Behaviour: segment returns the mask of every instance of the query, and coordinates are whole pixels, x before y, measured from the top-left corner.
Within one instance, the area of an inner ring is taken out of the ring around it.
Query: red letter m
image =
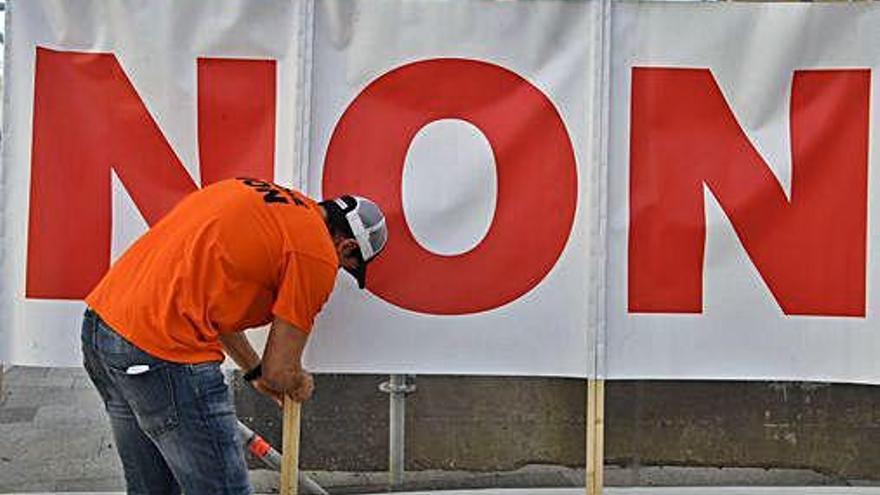
[[[725,212],[748,255],[786,315],[865,316],[867,181],[870,74],[868,70],[799,71],[794,73],[790,108],[792,179],[790,198],[739,126],[710,72],[696,69],[634,68],[632,75],[629,260],[628,284],[630,312],[701,313],[705,233],[704,186],[713,194]]]
[[[111,226],[111,169],[115,171],[149,225],[155,223],[182,197],[197,187],[178,159],[112,54],[62,52],[37,48],[36,60],[26,296],[30,298],[77,299],[85,296],[109,267]],[[275,61],[216,59],[198,59],[198,128],[201,182],[206,184],[238,174],[269,178],[273,177],[275,122]],[[186,111],[188,102],[181,102],[181,111]]]

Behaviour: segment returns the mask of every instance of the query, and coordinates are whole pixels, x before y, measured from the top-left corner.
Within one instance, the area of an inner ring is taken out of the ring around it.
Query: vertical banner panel
[[[590,156],[592,101],[596,76],[593,46],[596,4],[591,2],[320,1],[316,3],[313,61],[308,191],[315,197],[350,192],[373,198],[386,210],[390,234],[387,252],[370,267],[367,292],[359,292],[343,277],[319,324],[308,357],[315,369],[326,371],[586,376],[592,368],[592,331],[588,317],[590,217],[584,206],[591,189],[586,157]]]
[[[869,198],[877,187],[876,160],[877,106],[874,102],[880,55],[880,11],[873,5],[672,5],[616,3],[613,10],[609,200],[608,329],[609,378],[780,379],[877,383],[880,379],[877,299],[870,296],[880,277],[871,247],[877,234],[878,203]],[[836,33],[821,42],[813,35],[818,32]]]
[[[14,364],[79,366],[79,327],[84,306],[81,301],[116,256],[187,193],[206,183],[237,175],[273,176],[288,183],[297,177],[293,162],[294,119],[279,119],[277,108],[296,105],[298,7],[287,1],[253,2],[230,0],[208,4],[193,2],[113,2],[31,0],[9,2],[2,189],[3,238],[1,356]]]

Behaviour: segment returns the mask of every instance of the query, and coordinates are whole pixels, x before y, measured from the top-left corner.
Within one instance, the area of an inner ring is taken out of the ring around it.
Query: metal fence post
[[[380,390],[389,394],[389,488],[392,490],[401,489],[404,483],[405,463],[405,421],[406,417],[405,406],[406,395],[415,391],[416,387],[413,383],[408,383],[406,375],[391,375],[390,380],[379,385]]]

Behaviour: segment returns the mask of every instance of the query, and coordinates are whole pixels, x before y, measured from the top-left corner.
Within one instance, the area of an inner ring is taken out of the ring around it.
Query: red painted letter
[[[198,93],[200,172],[203,186],[229,177],[245,176],[272,180],[274,173],[275,129],[275,77],[276,65],[275,61],[199,58],[198,63]]]
[[[370,266],[369,288],[380,297],[400,307],[432,314],[463,314],[489,310],[511,302],[537,285],[556,263],[569,237],[577,201],[577,177],[573,150],[563,122],[550,100],[537,88],[513,72],[485,62],[459,59],[434,59],[411,64],[390,71],[367,86],[350,105],[335,128],[327,153],[324,171],[324,196],[350,192],[372,198],[384,208],[390,233],[386,252]],[[474,249],[457,256],[440,256],[423,249],[412,235],[403,214],[401,185],[406,153],[413,138],[422,127],[438,119],[464,119],[482,130],[494,150],[498,185],[495,215],[486,237]]]
[[[109,266],[111,226],[111,168],[116,172],[147,222],[153,225],[182,197],[196,188],[112,54],[61,52],[38,48],[36,56],[32,160],[26,296],[30,298],[79,299],[87,294]],[[201,169],[204,183],[236,175],[271,177],[274,140],[274,61],[199,60],[200,94],[199,98]],[[247,115],[245,123],[234,122],[241,115]],[[260,147],[249,154],[241,148]]]
[[[721,205],[753,263],[786,315],[865,316],[867,184],[870,74],[868,70],[799,71],[794,74],[790,110],[792,154],[792,187],[790,199],[738,124],[708,69],[633,68],[632,76],[629,260],[629,312],[701,313],[705,231],[703,186],[708,188]]]

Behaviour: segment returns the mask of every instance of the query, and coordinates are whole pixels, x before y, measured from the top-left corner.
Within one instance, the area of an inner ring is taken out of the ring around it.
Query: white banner
[[[5,233],[3,358],[17,364],[75,365],[79,362],[78,331],[83,298],[117,254],[195,185],[234,175],[270,176],[320,197],[325,149],[342,113],[371,81],[407,63],[425,62],[414,67],[420,94],[390,87],[390,98],[415,98],[447,105],[434,117],[431,108],[402,101],[401,112],[424,112],[408,124],[416,139],[398,142],[396,170],[373,170],[356,162],[336,160],[335,171],[344,181],[363,176],[397,188],[389,192],[343,182],[346,191],[372,196],[388,210],[392,239],[381,263],[372,266],[368,292],[353,293],[346,276],[324,313],[309,349],[308,364],[315,371],[526,374],[584,376],[589,368],[587,215],[577,213],[587,188],[577,182],[588,135],[588,101],[591,95],[590,5],[559,2],[528,4],[405,2],[316,2],[275,3],[121,2],[104,4],[44,1],[11,3],[9,92],[4,207]],[[436,97],[425,84],[437,62],[446,75],[464,65],[467,75]],[[389,127],[376,143],[402,134]],[[400,283],[386,284],[390,266]],[[417,303],[400,299],[401,294],[420,298]],[[437,161],[435,154],[460,153]]]
[[[262,171],[282,183],[300,182],[294,162],[294,113],[298,72],[296,23],[302,16],[298,2],[279,1],[167,2],[137,1],[132,2],[48,1],[8,1],[2,192],[3,237],[0,360],[11,364],[73,366],[81,364],[79,340],[84,297],[117,255],[186,193],[219,177]]]
[[[870,101],[880,65],[880,10],[877,5],[735,4],[613,4],[610,153],[608,192],[609,227],[607,371],[611,378],[676,378],[810,380],[880,383],[880,325],[876,293],[880,272],[873,246],[880,233],[880,204],[869,200],[878,190],[877,156],[878,106]],[[819,40],[815,33],[834,33]]]
[[[871,101],[880,54],[880,6],[860,5],[626,3],[547,1],[318,0],[306,2],[68,2],[12,1],[7,42],[3,167],[0,359],[17,364],[77,365],[81,299],[117,254],[179,199],[198,186],[231,175],[272,176],[317,198],[347,191],[371,197],[386,209],[391,233],[387,252],[369,268],[368,291],[357,291],[344,275],[319,321],[308,350],[308,365],[315,371],[588,376],[596,369],[609,378],[811,380],[880,383],[877,303],[871,295],[880,274],[870,252],[880,214],[870,200],[879,174],[871,173],[878,113]]]
[[[378,201],[387,212],[390,233],[387,251],[369,268],[368,292],[358,292],[350,282],[340,283],[320,322],[309,358],[316,369],[332,371],[585,376],[592,367],[588,312],[590,214],[584,208],[591,178],[581,164],[587,163],[595,72],[592,67],[595,3],[563,2],[460,2],[363,0],[317,2],[312,63],[311,133],[307,192],[317,196],[353,190]]]

